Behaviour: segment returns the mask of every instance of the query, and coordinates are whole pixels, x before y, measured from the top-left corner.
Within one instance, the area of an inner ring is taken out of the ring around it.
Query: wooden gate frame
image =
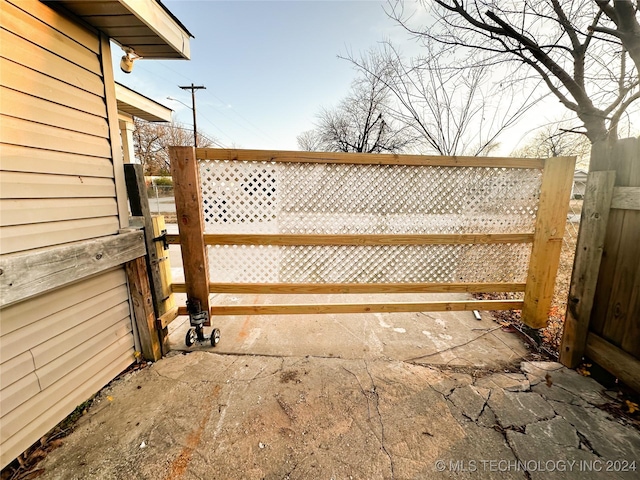
[[[172,285],[172,291],[200,301],[203,310],[210,311],[211,315],[229,315],[398,312],[483,310],[522,310],[522,320],[532,328],[546,327],[553,293],[572,187],[575,157],[559,157],[547,159],[366,154],[272,151],[170,147],[171,169],[175,192],[176,210],[180,235],[167,235],[168,244],[181,244],[185,283]],[[368,235],[341,235],[243,234],[205,235],[198,164],[198,159],[249,161],[446,166],[453,167],[486,167],[539,169],[543,170],[539,204],[534,233],[484,234]],[[247,284],[209,283],[206,245],[373,245],[484,244],[489,243],[533,243],[526,283],[433,283],[341,284]],[[443,293],[462,292],[481,293],[525,291],[524,300],[487,300],[437,301],[413,303],[258,305],[210,305],[209,293],[316,293]],[[186,315],[186,307],[179,307],[178,314]]]
[[[616,180],[616,171],[593,171],[588,174],[574,264],[568,300],[568,306],[564,326],[559,358],[560,362],[570,368],[577,367],[586,355],[640,393],[640,361],[622,349],[590,330],[592,314],[609,221],[610,211],[614,209],[640,211],[640,187],[615,186]]]

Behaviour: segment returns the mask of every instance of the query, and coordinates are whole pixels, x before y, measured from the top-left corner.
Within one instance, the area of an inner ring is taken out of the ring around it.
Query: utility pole
[[[206,89],[206,87],[201,85],[196,87],[193,83],[189,86],[180,86],[178,87],[184,90],[191,90],[192,100],[193,122],[194,145],[197,149],[197,133],[196,114],[196,110],[195,91],[201,89]]]

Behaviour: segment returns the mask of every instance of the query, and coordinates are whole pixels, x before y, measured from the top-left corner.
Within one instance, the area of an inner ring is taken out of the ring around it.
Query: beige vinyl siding
[[[87,55],[87,48],[77,41],[73,41],[66,35],[26,11],[33,12],[27,2],[13,0],[16,3],[0,3],[0,14],[3,20],[2,25],[5,29],[24,38],[28,38],[34,45],[46,45],[47,50],[72,63],[92,72],[100,71],[100,63],[97,55],[98,51],[93,51],[94,55]],[[20,6],[26,7],[24,11]]]
[[[54,127],[0,114],[0,143],[17,145],[56,151],[70,153],[88,155],[106,158],[110,158],[111,152],[108,139],[80,133],[69,129]]]
[[[0,0],[0,244],[0,255],[39,249],[118,233],[123,209],[117,206],[126,198],[116,195],[123,187],[113,159],[119,140],[111,145],[112,123],[108,121],[115,106],[115,98],[107,105],[107,93],[102,68],[102,51],[111,62],[107,47],[99,34],[37,0]],[[0,467],[4,467],[135,360],[128,285],[124,266],[116,268],[0,309]]]
[[[116,234],[120,226],[106,101],[98,34],[77,24],[37,1],[0,1],[0,13],[3,19],[0,30],[0,172],[0,199],[2,210],[0,217],[0,253],[5,254],[109,235]]]
[[[90,297],[90,302],[84,300],[60,312],[52,314],[18,330],[7,334],[3,332],[0,338],[0,361],[3,362],[10,359],[26,350],[30,350],[54,337],[63,333],[105,312],[113,313],[109,310],[116,308],[120,303],[128,301],[128,290],[124,283],[118,287]],[[3,314],[11,311],[11,306],[3,309]],[[109,319],[103,319],[104,326]],[[33,360],[38,364],[37,357]],[[58,294],[67,294],[62,291]]]
[[[115,191],[113,179],[76,176],[42,174],[36,173],[4,172],[0,180],[0,198],[4,199],[17,198],[62,198],[85,197],[115,197]]]
[[[30,352],[26,351],[5,362],[0,364],[0,387],[13,384],[30,373],[35,371],[35,364],[32,356]]]
[[[48,26],[58,32],[62,33],[67,37],[98,55],[100,51],[99,40],[96,33],[86,28],[82,25],[50,8],[40,2],[40,0],[9,0],[6,4],[6,8],[18,7],[40,21],[43,28]],[[3,14],[6,10],[2,10]]]
[[[53,198],[49,199],[6,200],[3,204],[2,218],[3,225],[20,225],[38,223],[44,223],[50,221],[60,221],[87,218],[105,217],[117,215],[117,206],[114,198]]]
[[[96,297],[95,292],[108,292],[122,285],[124,281],[123,272],[118,269],[113,271],[89,278],[66,287],[57,294],[53,293],[39,296],[10,306],[0,311],[0,335],[4,336],[33,324],[43,318],[41,313],[46,310],[48,315],[57,314],[78,304],[81,300]],[[5,364],[4,352],[0,352],[0,363]]]
[[[106,118],[87,113],[65,106],[45,100],[8,88],[0,87],[0,96],[2,100],[0,104],[0,114],[53,126],[63,125],[68,130],[104,138],[108,138],[108,126]]]
[[[0,55],[4,58],[72,85],[91,93],[100,96],[104,89],[104,85],[99,71],[91,72],[55,54],[36,44],[32,43],[26,39],[2,28],[0,32]],[[87,53],[95,55],[91,51]]]
[[[130,315],[128,291],[125,270],[120,268],[40,296],[31,301],[18,303],[2,310],[0,317],[0,371],[2,375],[0,394],[0,440],[2,444],[2,465],[20,453],[67,415],[80,403],[100,388],[133,361],[134,347]]]
[[[55,244],[61,244],[96,237],[108,235],[119,229],[118,217],[104,217],[102,218],[91,218],[57,222],[41,223],[30,225],[7,226],[2,229],[0,240],[0,250],[4,252],[11,252],[39,248]]]
[[[65,174],[69,175],[113,178],[113,164],[109,158],[100,158],[83,155],[70,155],[66,153],[12,145],[0,145],[0,169],[4,172],[10,171],[17,172],[26,172],[56,174]]]
[[[102,97],[73,86],[4,58],[0,58],[0,68],[2,83],[5,87],[51,102],[67,106],[77,110],[106,118],[106,106]]]

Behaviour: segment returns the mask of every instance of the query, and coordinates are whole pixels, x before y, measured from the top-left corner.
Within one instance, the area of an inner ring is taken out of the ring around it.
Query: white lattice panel
[[[494,233],[533,232],[542,172],[533,169],[458,167],[251,162],[207,161],[199,161],[207,233],[306,233],[310,234],[457,233]]]
[[[215,282],[246,283],[377,283],[520,282],[525,282],[531,246],[527,244],[484,244],[480,245],[360,246],[209,246],[210,279]]]
[[[199,162],[206,233],[384,234],[475,233],[533,233],[542,173],[537,169],[340,164],[207,161]],[[456,282],[525,282],[531,248],[528,244],[495,244],[487,245],[355,246],[209,246],[210,277],[213,282],[249,283],[379,283]]]

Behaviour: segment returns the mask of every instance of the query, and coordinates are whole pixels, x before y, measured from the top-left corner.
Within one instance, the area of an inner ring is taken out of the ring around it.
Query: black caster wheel
[[[214,347],[219,343],[220,339],[220,329],[216,328],[212,330],[210,339],[212,347],[213,346]]]
[[[196,332],[195,328],[190,328],[187,333],[185,339],[185,343],[187,347],[191,347],[195,342],[196,338]]]

